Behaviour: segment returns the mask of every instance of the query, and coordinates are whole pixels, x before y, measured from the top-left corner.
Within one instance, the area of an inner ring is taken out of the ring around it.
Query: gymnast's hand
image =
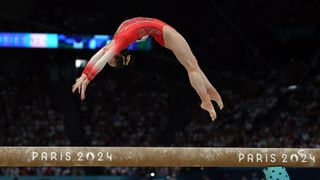
[[[78,93],[81,94],[81,100],[84,100],[85,98],[85,92],[87,87],[90,82],[90,80],[88,80],[86,75],[84,74],[82,74],[82,76],[78,78],[77,77],[76,83],[72,86],[72,90],[73,94],[78,88]]]

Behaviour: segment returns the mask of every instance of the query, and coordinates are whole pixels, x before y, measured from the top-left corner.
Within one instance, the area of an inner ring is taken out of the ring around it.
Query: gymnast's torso
[[[167,24],[160,20],[153,18],[141,17],[137,17],[135,18],[129,19],[123,22],[119,27],[117,31],[114,36],[115,41],[119,38],[125,38],[127,42],[128,45],[144,36],[149,35],[153,37],[157,42],[163,46],[164,46],[163,31],[162,32],[163,26],[167,25]]]

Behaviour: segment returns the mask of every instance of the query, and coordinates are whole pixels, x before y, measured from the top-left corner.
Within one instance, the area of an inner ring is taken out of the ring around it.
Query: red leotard
[[[158,43],[164,47],[165,47],[165,45],[163,37],[163,26],[167,25],[167,24],[157,19],[152,18],[140,17],[136,17],[138,18],[133,18],[125,21],[120,25],[115,35],[114,36],[115,44],[117,48],[117,52],[119,52],[124,49],[128,47],[130,44],[144,36],[149,35],[153,37]]]
[[[165,47],[165,45],[163,37],[163,27],[167,24],[157,19],[152,18],[140,17],[136,17],[138,18],[134,18],[124,21],[119,27],[113,38],[114,42],[112,46],[112,56],[116,55],[117,54],[121,51],[126,48],[132,43],[141,38],[144,36],[149,35],[153,37],[159,44]],[[83,74],[87,75],[88,80],[92,80],[96,75],[103,67],[99,67],[93,68],[95,64],[94,62],[89,61],[89,62],[86,66],[83,72]]]

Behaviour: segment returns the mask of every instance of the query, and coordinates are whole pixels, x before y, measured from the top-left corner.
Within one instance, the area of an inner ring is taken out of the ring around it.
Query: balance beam
[[[296,167],[320,167],[320,149],[308,148],[236,148],[186,147],[24,147],[14,146],[6,147],[2,146],[0,149],[0,167],[7,167],[43,166],[62,166],[69,167],[73,166],[100,167],[104,166],[117,167],[260,167],[273,166]]]

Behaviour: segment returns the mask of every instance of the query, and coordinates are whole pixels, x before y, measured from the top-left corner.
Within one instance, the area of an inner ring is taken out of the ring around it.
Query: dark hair
[[[128,66],[132,64],[134,59],[134,55],[133,57],[129,52],[130,51],[124,50],[119,53],[119,54],[114,57],[115,59],[115,68],[122,68],[126,66]]]

